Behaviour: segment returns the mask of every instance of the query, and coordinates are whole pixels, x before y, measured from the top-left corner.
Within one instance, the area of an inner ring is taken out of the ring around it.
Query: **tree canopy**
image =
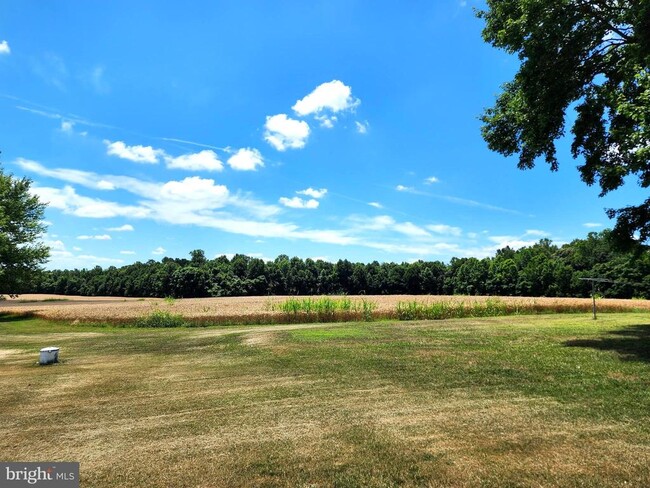
[[[35,275],[40,266],[49,256],[49,249],[42,243],[37,240],[46,229],[42,221],[45,205],[40,202],[39,198],[29,193],[31,182],[28,178],[17,179],[9,174],[5,174],[0,166],[0,299],[6,294],[13,295],[20,293],[29,288],[31,280]]]
[[[484,111],[482,133],[490,149],[507,156],[518,154],[520,169],[532,168],[538,158],[543,157],[554,172],[558,168],[555,142],[564,135],[568,109],[575,108],[575,120],[571,129],[573,139],[571,149],[574,158],[581,158],[580,171],[582,180],[589,185],[596,183],[600,186],[601,196],[621,186],[628,176],[636,177],[643,188],[650,187],[650,2],[635,0],[487,0],[488,9],[477,13],[485,22],[483,33],[485,41],[512,54],[517,54],[521,62],[519,70],[512,81],[506,83],[494,106]],[[641,241],[650,240],[650,198],[638,205],[606,211],[611,219],[616,217],[615,237],[630,240],[638,231]]]
[[[137,262],[123,267],[95,268],[87,270],[59,270],[42,272],[32,291],[40,293],[156,297],[172,296],[184,298],[214,296],[352,294],[466,294],[516,296],[589,296],[592,287],[580,277],[603,277],[615,283],[601,283],[599,290],[604,296],[622,298],[641,297],[650,298],[650,247],[637,243],[634,249],[626,251],[615,248],[610,231],[603,231],[558,247],[546,238],[533,245],[516,250],[507,247],[499,250],[494,257],[476,258],[452,258],[450,263],[418,261],[411,263],[354,263],[343,259],[335,263],[281,255],[271,262],[240,254],[228,259],[225,255],[208,260],[202,250],[191,251],[191,259],[165,257],[162,261]]]

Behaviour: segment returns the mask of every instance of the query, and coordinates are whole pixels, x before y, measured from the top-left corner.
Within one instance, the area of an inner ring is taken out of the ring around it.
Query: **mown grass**
[[[546,315],[449,320],[191,329],[95,327],[4,317],[0,324],[0,460],[80,460],[83,486],[130,487],[187,486],[557,486],[649,486],[650,482],[650,319],[647,314],[605,314],[597,321],[578,315]],[[39,347],[59,345],[61,364],[41,368],[37,364]]]

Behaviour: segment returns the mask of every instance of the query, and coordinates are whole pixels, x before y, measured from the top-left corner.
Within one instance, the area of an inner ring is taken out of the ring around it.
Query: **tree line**
[[[604,296],[620,298],[650,298],[650,247],[640,244],[624,251],[618,249],[610,231],[606,230],[558,247],[545,238],[533,245],[516,250],[506,247],[497,251],[495,256],[483,258],[452,258],[448,264],[438,261],[419,261],[401,264],[390,262],[353,263],[347,260],[331,262],[279,255],[273,262],[241,254],[207,259],[203,250],[192,250],[189,259],[164,258],[160,261],[151,260],[120,267],[43,271],[35,282],[32,292],[70,295],[148,297],[175,297],[179,298],[221,296],[357,294],[452,294],[518,296],[555,296],[588,297],[591,291],[591,284],[579,278],[592,277],[608,278],[616,283],[600,283],[598,292]]]

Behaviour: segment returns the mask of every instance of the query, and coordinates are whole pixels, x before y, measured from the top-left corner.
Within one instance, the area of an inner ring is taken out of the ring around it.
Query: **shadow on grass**
[[[36,318],[34,314],[30,312],[26,312],[18,314],[0,312],[0,323],[6,323],[19,321],[32,320]]]
[[[606,351],[614,351],[621,355],[623,360],[628,360],[650,362],[650,324],[642,324],[638,325],[634,325],[618,330],[608,332],[607,335],[597,339],[584,339],[572,340],[565,342],[565,346],[591,348]]]

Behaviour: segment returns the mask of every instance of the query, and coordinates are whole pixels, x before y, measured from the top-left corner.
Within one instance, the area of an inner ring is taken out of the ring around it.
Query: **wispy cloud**
[[[194,146],[207,148],[227,152],[231,152],[231,147],[223,147],[196,142],[182,139],[165,137],[161,137],[158,139],[170,142],[174,142],[182,144],[194,145]]]
[[[365,134],[367,133],[369,129],[369,125],[368,121],[361,122],[359,121],[355,121],[355,125],[357,132],[361,134]]]
[[[81,235],[77,236],[77,239],[82,240],[111,240],[111,236],[106,234],[102,234],[104,235]]]
[[[152,250],[152,254],[157,255],[163,255],[165,252],[166,254],[166,249],[161,246],[160,246]]]
[[[134,231],[134,227],[132,225],[128,224],[124,224],[124,225],[117,227],[108,228],[105,230],[116,232],[129,232]]]
[[[32,66],[33,72],[41,78],[47,83],[54,86],[62,91],[66,91],[67,87],[66,86],[69,76],[68,70],[62,57],[53,53],[47,53],[40,58],[35,60],[34,59]]]
[[[604,226],[601,223],[588,222],[583,224],[583,226],[587,228],[596,228]]]

